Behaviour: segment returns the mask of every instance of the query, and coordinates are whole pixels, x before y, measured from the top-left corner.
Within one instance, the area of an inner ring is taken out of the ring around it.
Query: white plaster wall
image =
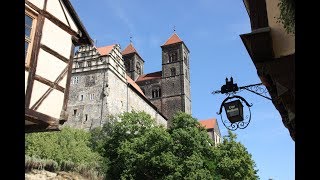
[[[38,57],[38,61],[36,69],[36,74],[49,80],[53,82],[56,80],[56,79],[67,66],[68,64],[41,49],[40,49]],[[65,82],[64,85],[61,87],[65,87]]]
[[[61,92],[57,90],[53,90],[48,96],[42,103],[39,107],[37,111],[50,116],[58,119],[60,118],[60,114],[62,109],[64,97],[64,93]]]
[[[69,22],[72,29],[76,32],[78,32],[78,29],[74,22],[74,21],[71,17],[69,12],[66,8],[64,4],[62,2],[63,7],[67,17],[68,21]]]
[[[38,101],[41,97],[49,88],[50,87],[36,80],[34,80],[34,84],[33,85],[31,97],[30,104],[29,108],[30,108],[34,105],[36,101]]]
[[[37,111],[47,115],[55,118],[59,118],[62,108],[64,97],[64,93],[61,92],[57,90],[54,90],[50,92],[50,93],[46,98],[41,104],[37,110]],[[29,108],[31,108],[43,95],[50,87],[36,80],[34,82],[31,98],[30,104]]]
[[[71,35],[64,31],[47,19],[45,19],[44,24],[41,41],[41,44],[43,44],[54,50],[61,55],[68,59],[70,58],[70,56],[72,45]],[[47,1],[50,2],[51,0]]]
[[[57,18],[61,21],[66,25],[68,25],[66,18],[63,12],[63,10],[58,0],[48,0],[47,3],[47,5],[46,10],[51,14]],[[61,4],[63,4],[62,2]]]
[[[44,5],[44,0],[27,0],[36,6],[41,9],[43,9]]]
[[[66,84],[67,80],[66,82],[67,78],[67,73],[66,73],[61,81],[58,83],[61,87],[66,88]]]

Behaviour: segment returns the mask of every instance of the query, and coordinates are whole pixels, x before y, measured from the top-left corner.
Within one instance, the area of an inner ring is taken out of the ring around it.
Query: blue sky
[[[232,76],[239,87],[260,82],[254,66],[241,40],[239,35],[250,32],[250,21],[242,0],[225,0],[221,1],[213,0],[163,0],[159,1],[141,0],[92,0],[88,1],[82,0],[70,0],[92,39],[96,39],[98,47],[119,43],[122,50],[129,44],[131,35],[134,46],[145,61],[144,74],[161,70],[161,46],[173,33],[174,26],[178,35],[185,43],[190,51],[190,64],[192,111],[192,115],[198,119],[217,118],[222,135],[226,135],[227,131],[217,114],[221,103],[226,96],[220,94],[212,95],[212,90],[218,90],[225,82],[225,78]],[[256,163],[260,179],[265,180],[271,177],[275,180],[290,180],[295,179],[295,152],[294,143],[283,124],[279,113],[270,101],[252,93],[244,91],[238,94],[254,105],[251,109],[253,119],[247,128],[235,131],[240,142],[244,144]]]

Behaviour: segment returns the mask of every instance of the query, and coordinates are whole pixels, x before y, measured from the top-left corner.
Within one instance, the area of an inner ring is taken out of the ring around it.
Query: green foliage
[[[129,113],[125,113],[120,116],[120,121],[111,121],[104,126],[95,136],[104,138],[104,148],[98,152],[104,152],[103,156],[109,160],[109,167],[107,170],[107,179],[199,179],[219,179],[219,177],[215,172],[215,163],[212,162],[213,152],[212,141],[207,134],[206,130],[199,124],[197,120],[185,113],[180,112],[172,120],[171,128],[167,130],[161,126],[157,126],[154,120],[147,114],[143,112],[133,112]],[[100,147],[100,145],[95,145],[95,147]]]
[[[295,1],[293,0],[280,0],[278,4],[278,6],[280,10],[280,15],[278,18],[278,22],[282,23],[285,29],[288,34],[292,33],[295,34]]]
[[[26,134],[25,141],[25,155],[37,157],[43,159],[51,159],[55,161],[63,167],[67,167],[66,163],[71,168],[73,163],[78,165],[82,164],[86,165],[90,167],[98,167],[101,157],[97,152],[93,152],[89,146],[90,134],[90,133],[83,130],[76,129],[65,127],[61,131],[57,132],[47,132]]]
[[[225,136],[221,145],[220,143],[216,149],[215,147],[215,161],[217,165],[216,169],[218,174],[222,175],[223,179],[242,180],[249,180],[260,179],[257,175],[257,170],[255,169],[256,165],[252,158],[251,154],[247,152],[246,148],[239,142],[236,142],[236,134],[234,134],[230,131],[228,131],[228,136]]]

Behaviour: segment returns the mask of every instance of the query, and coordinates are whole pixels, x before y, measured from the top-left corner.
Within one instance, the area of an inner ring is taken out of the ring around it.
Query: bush
[[[81,164],[89,166],[93,169],[97,169],[102,161],[102,157],[96,152],[95,152],[89,147],[90,143],[91,134],[84,130],[76,129],[68,127],[64,127],[61,131],[55,132],[46,132],[26,134],[25,143],[25,154],[32,158],[26,158],[26,168],[29,169],[30,168],[55,170],[61,167],[61,170],[68,171],[74,170],[76,166]],[[34,159],[35,156],[38,159]]]
[[[25,171],[28,172],[32,170],[32,169],[45,170],[49,171],[54,172],[58,171],[60,168],[57,162],[51,159],[42,159],[35,157],[31,157],[26,155],[25,158]]]

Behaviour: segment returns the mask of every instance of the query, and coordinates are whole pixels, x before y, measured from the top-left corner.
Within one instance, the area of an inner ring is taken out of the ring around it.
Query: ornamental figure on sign
[[[252,105],[247,102],[243,97],[236,95],[235,94],[239,91],[244,89],[254,93],[270,100],[272,99],[262,94],[267,94],[267,90],[263,88],[261,88],[262,84],[263,83],[239,87],[238,87],[236,83],[233,83],[233,78],[231,77],[229,82],[227,77],[226,80],[226,84],[221,87],[221,91],[216,91],[212,92],[212,94],[216,94],[218,93],[225,94],[228,96],[222,103],[219,111],[217,114],[221,116],[222,123],[223,123],[226,128],[233,131],[239,128],[242,129],[246,128],[249,124],[251,120],[251,112],[250,108]],[[225,120],[223,117],[222,110],[223,112],[223,106],[228,120]],[[244,114],[244,106],[248,107],[245,109],[247,114],[245,117]],[[236,99],[234,100],[231,99]]]

